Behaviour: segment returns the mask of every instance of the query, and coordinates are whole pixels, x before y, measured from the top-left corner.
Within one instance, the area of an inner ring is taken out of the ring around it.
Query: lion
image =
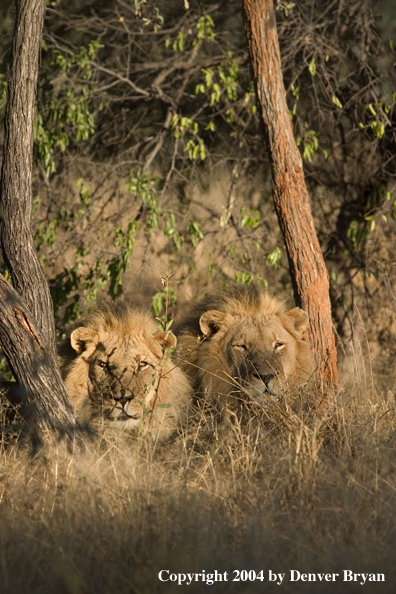
[[[157,324],[148,311],[129,306],[122,302],[104,304],[86,315],[59,347],[60,369],[68,394],[80,420],[84,422],[101,419],[115,427],[134,430],[143,435],[149,434],[158,440],[166,439],[185,421],[190,399],[191,388],[185,373],[171,362],[170,355],[178,341],[172,332],[158,331]]]
[[[227,291],[206,297],[179,326],[178,357],[196,392],[211,395],[221,409],[235,406],[238,401],[245,400],[248,394],[255,403],[264,404],[270,398],[280,401],[286,392],[303,386],[311,381],[316,365],[309,345],[303,338],[309,324],[307,312],[297,307],[287,311],[283,303],[256,285],[232,285]]]

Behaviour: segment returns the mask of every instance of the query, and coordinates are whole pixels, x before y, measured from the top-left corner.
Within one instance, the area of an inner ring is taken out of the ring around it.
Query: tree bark
[[[53,306],[47,282],[35,249],[31,220],[32,204],[32,161],[34,117],[40,47],[46,0],[16,0],[16,19],[12,51],[5,118],[5,136],[0,191],[0,236],[2,253],[10,274],[14,288],[0,274],[0,343],[16,379],[25,388],[28,401],[34,405],[37,424],[40,429],[66,433],[71,437],[76,426],[74,412],[59,373],[57,363]]]
[[[6,280],[0,274],[0,331],[1,345],[14,374],[26,391],[28,402],[34,406],[34,418],[41,430],[47,430],[58,433],[65,433],[72,439],[76,425],[73,409],[62,381],[56,361],[46,350],[42,336],[30,312],[18,294]]]
[[[282,76],[281,63],[273,0],[244,0],[242,4],[243,15],[259,109],[270,157],[273,181],[273,197],[276,212],[285,243],[296,304],[306,310],[310,318],[310,338],[317,360],[319,370],[324,381],[338,387],[337,357],[335,339],[332,328],[328,273],[323,258],[314,225],[308,192],[305,184],[302,159],[294,139]]]
[[[54,357],[56,357],[55,328],[53,312],[53,305],[46,279],[38,258],[34,242],[31,220],[32,206],[32,181],[33,129],[41,38],[46,4],[45,0],[16,0],[16,19],[9,76],[7,102],[5,117],[5,138],[0,188],[1,210],[0,235],[3,257],[11,276],[13,286],[21,296],[36,320],[46,346]]]

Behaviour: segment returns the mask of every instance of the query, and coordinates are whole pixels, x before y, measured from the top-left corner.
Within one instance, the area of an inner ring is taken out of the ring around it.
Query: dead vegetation
[[[292,409],[270,400],[265,407],[247,404],[249,415],[234,415],[229,424],[219,423],[209,410],[192,412],[187,430],[164,445],[107,430],[87,441],[84,450],[68,451],[63,443],[54,443],[32,456],[29,444],[3,442],[0,460],[0,592],[5,593],[91,593],[178,591],[177,583],[161,583],[157,575],[162,568],[175,573],[228,571],[229,581],[215,583],[216,592],[241,592],[241,582],[232,582],[234,570],[276,571],[288,574],[292,568],[302,572],[384,572],[386,583],[366,585],[365,592],[393,592],[395,573],[392,553],[395,531],[396,410],[393,391],[382,393],[357,383],[349,389],[321,400],[319,386],[310,396],[315,405]],[[316,583],[289,582],[285,577],[283,592],[318,592]],[[243,592],[260,592],[267,583],[245,581]],[[359,582],[343,583],[343,592],[361,591]],[[188,586],[194,592],[201,592],[204,585],[201,581]]]

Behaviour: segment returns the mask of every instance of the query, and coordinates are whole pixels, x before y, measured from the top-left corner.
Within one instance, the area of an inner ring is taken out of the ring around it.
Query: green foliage
[[[88,305],[96,302],[99,292],[106,289],[109,295],[115,300],[123,295],[122,276],[126,271],[130,263],[135,243],[136,234],[139,227],[137,221],[131,221],[125,230],[118,227],[114,227],[113,246],[117,251],[114,256],[101,257],[93,261],[88,251],[82,246],[77,249],[75,262],[71,268],[65,268],[50,281],[50,288],[54,304],[55,318],[65,324],[78,318],[81,313],[80,303],[82,295]],[[58,315],[63,311],[63,316]]]
[[[198,135],[199,127],[196,121],[186,117],[182,117],[176,114],[175,114],[172,119],[171,125],[174,130],[174,137],[177,139],[183,138],[184,134],[192,136],[186,143],[183,150],[188,153],[189,158],[192,162],[199,157],[201,161],[204,161],[206,157],[206,151],[203,139]],[[210,127],[214,127],[212,123]]]
[[[162,15],[160,13],[158,7],[154,6],[154,15],[150,18],[143,17],[142,20],[145,26],[145,27],[149,27],[151,24],[155,33],[156,33],[161,30],[164,23],[164,19]],[[136,14],[140,14],[140,10],[139,12]]]
[[[395,94],[388,94],[376,101],[375,106],[372,102],[363,105],[361,121],[359,123],[359,127],[363,130],[371,130],[372,134],[379,139],[383,139],[387,127],[391,126],[391,121],[388,114],[392,112],[395,106]]]
[[[241,209],[241,227],[249,227],[254,229],[258,227],[260,223],[260,212],[243,206]]]
[[[161,212],[158,203],[158,189],[157,191],[158,178],[154,177],[149,174],[145,174],[141,168],[137,167],[130,171],[129,184],[129,191],[133,197],[141,201],[147,213],[148,217],[146,231],[150,234],[154,228],[159,228],[159,219]]]
[[[49,246],[50,248],[54,247],[56,239],[56,231],[59,224],[58,218],[55,218],[50,221],[46,220],[39,223],[36,230],[35,235],[35,243],[38,249],[43,245]]]
[[[202,69],[205,82],[201,82],[195,86],[195,94],[206,93],[210,92],[210,105],[211,107],[220,102],[223,95],[228,101],[233,102],[237,101],[238,97],[238,77],[239,67],[233,54],[230,50],[227,54],[227,58],[220,63],[219,67],[215,71],[212,67]]]
[[[168,289],[164,289],[156,293],[152,298],[152,306],[155,316],[161,319],[163,323],[165,320],[165,313],[168,307],[177,304],[177,298],[173,287],[168,287]],[[170,329],[167,326],[166,330]]]
[[[208,273],[208,278],[212,277],[213,274],[216,269],[216,264],[215,262],[211,260],[209,264]],[[209,257],[211,256],[209,253]]]
[[[338,252],[341,257],[338,263],[352,287],[363,272],[365,281],[367,272],[386,283],[387,275],[393,276],[388,264],[392,258],[395,208],[393,199],[385,196],[393,187],[396,170],[396,163],[393,150],[396,109],[395,98],[396,79],[392,44],[388,46],[388,35],[394,35],[394,26],[384,26],[385,20],[378,19],[377,5],[370,1],[363,3],[360,18],[356,19],[348,11],[354,3],[346,1],[342,26],[334,5],[326,1],[326,13],[319,13],[319,2],[301,3],[286,15],[279,12],[278,31],[281,42],[283,75],[287,86],[291,121],[305,164],[313,207],[317,214],[323,207],[337,215],[335,227],[330,231],[327,215],[318,224],[327,254]],[[352,307],[346,303],[348,293],[358,294],[361,288],[341,287],[341,276],[335,270],[332,282],[332,297],[348,313]],[[300,47],[297,53],[289,51],[292,37]],[[338,43],[329,42],[337,37]]]
[[[90,108],[90,101],[94,88],[90,81],[92,77],[92,62],[96,57],[97,52],[102,46],[98,41],[91,41],[87,47],[80,47],[78,53],[66,56],[58,50],[52,50],[52,58],[39,85],[37,107],[34,124],[34,155],[36,162],[43,163],[47,177],[56,171],[55,157],[56,148],[63,153],[69,145],[71,141],[78,142],[82,140],[88,140],[95,130],[93,115]],[[69,78],[78,78],[78,84],[70,85]],[[53,79],[63,82],[55,89]],[[48,51],[45,43],[44,51]]]
[[[309,71],[313,77],[316,75],[316,67],[315,58],[313,57],[309,63],[308,68]]]
[[[164,215],[165,223],[164,232],[165,236],[170,237],[177,252],[180,252],[182,248],[183,238],[177,226],[176,218],[176,214],[171,211],[167,211]]]
[[[193,249],[204,238],[204,234],[198,222],[192,216],[188,217],[184,229],[178,224],[177,213],[170,209],[163,211],[159,203],[159,178],[143,172],[142,168],[138,167],[130,170],[127,184],[130,195],[140,207],[138,217],[124,226],[114,225],[110,234],[106,231],[104,240],[108,244],[110,240],[113,254],[109,249],[103,251],[99,257],[86,248],[83,236],[76,250],[73,265],[65,268],[50,280],[50,285],[56,318],[62,325],[76,319],[81,314],[81,303],[87,304],[94,303],[100,291],[105,291],[115,300],[123,295],[123,276],[130,266],[137,236],[141,228],[148,237],[155,231],[170,239],[176,252],[180,252],[187,239]],[[80,178],[77,183],[80,206],[71,210],[61,209],[58,215],[38,223],[35,236],[36,245],[42,252],[41,256],[44,263],[47,249],[52,249],[56,244],[60,230],[64,231],[79,228],[94,226],[93,215],[93,203],[90,190]],[[166,295],[170,306],[177,302],[173,287],[168,287],[167,293],[161,292],[156,295],[152,305],[159,316]],[[39,208],[40,200],[36,197],[34,207]]]
[[[85,248],[83,239],[76,249],[73,266],[65,267],[50,280],[50,289],[54,305],[55,317],[63,325],[77,319],[81,313],[80,303],[82,296],[87,305],[95,303],[100,291],[106,290],[111,297],[115,299],[122,295],[122,276],[126,271],[130,264],[139,225],[138,221],[130,221],[125,229],[117,226],[113,228],[111,241],[114,252],[112,256],[108,251],[97,259],[93,258],[91,253]],[[41,259],[44,264],[46,256],[45,248],[52,249],[57,244],[59,231],[74,230],[84,224],[92,225],[92,200],[90,191],[81,178],[77,182],[78,193],[80,200],[80,208],[75,208],[71,210],[61,209],[58,215],[38,223],[35,234],[35,241],[37,246],[41,251]],[[41,201],[36,197],[35,203],[36,209]]]
[[[204,239],[204,234],[200,227],[198,222],[191,217],[190,216],[188,221],[187,228],[187,232],[189,235],[191,244],[194,249],[197,246],[200,241]]]
[[[194,47],[198,46],[199,40],[206,39],[213,41],[215,37],[214,28],[214,24],[213,20],[209,14],[200,17],[196,26],[197,34],[196,38],[193,43]]]
[[[234,102],[237,100],[238,95],[237,91],[238,85],[237,86],[239,68],[235,58],[232,53],[233,52],[228,52],[227,56],[227,60],[225,60],[220,64],[218,72],[219,77],[228,100]]]
[[[244,271],[236,271],[234,275],[234,281],[239,283],[245,285],[249,284],[253,282],[258,285],[267,288],[268,286],[268,281],[262,277],[258,274],[252,274],[248,272]]]
[[[91,198],[89,189],[84,186],[84,181],[80,178],[77,182],[77,186],[79,190],[79,195],[81,202],[85,207],[89,207],[91,204]]]
[[[172,47],[173,50],[182,52],[184,49],[186,36],[183,32],[179,31],[177,37],[177,39],[173,42]]]
[[[295,3],[291,2],[287,2],[286,0],[278,0],[277,3],[277,8],[283,10],[286,16],[288,16],[289,12],[290,11],[295,7]]]
[[[303,142],[303,159],[312,162],[313,157],[317,150],[319,145],[318,143],[318,139],[314,130],[307,130],[304,135],[303,141],[299,135],[296,139],[296,143],[298,147]]]
[[[391,192],[386,189],[382,184],[369,193],[362,211],[362,216],[358,218],[352,218],[347,229],[347,237],[350,243],[347,251],[347,255],[351,255],[355,252],[359,253],[367,240],[370,238],[370,234],[376,229],[377,223],[388,224],[388,216],[384,212],[389,212],[391,219],[396,221],[396,200],[394,200]]]
[[[249,273],[245,271],[236,271],[234,276],[234,280],[244,285],[251,283],[253,280],[253,276]]]
[[[281,259],[281,251],[279,247],[277,247],[271,252],[267,253],[266,258],[266,262],[271,265],[274,269],[275,270],[277,270],[279,263]]]
[[[166,37],[165,42],[165,47],[170,48],[171,47],[174,52],[184,52],[190,45],[194,48],[198,48],[204,39],[205,40],[213,41],[215,37],[214,28],[214,23],[210,15],[203,15],[198,20],[195,28],[196,30],[195,36],[191,28],[186,31],[178,31],[172,42],[172,37]]]
[[[34,218],[36,244],[47,270],[53,253],[58,257],[51,282],[57,313],[67,321],[103,290],[116,299],[122,294],[123,277],[132,261],[135,243],[143,240],[154,252],[159,247],[175,268],[182,263],[190,271],[201,265],[194,250],[205,240],[204,250],[209,251],[209,275],[235,276],[244,283],[268,266],[279,269],[281,254],[279,247],[269,252],[268,246],[280,245],[278,230],[269,226],[268,209],[258,208],[239,180],[230,209],[226,203],[226,224],[217,227],[218,211],[209,204],[197,205],[196,188],[216,176],[220,164],[223,172],[238,167],[250,186],[260,170],[269,181],[269,168],[259,127],[255,94],[248,63],[243,25],[234,20],[232,32],[227,28],[237,2],[214,5],[209,8],[193,6],[183,15],[170,4],[136,0],[130,6],[110,1],[92,12],[84,1],[79,14],[71,15],[74,5],[58,2],[56,11],[48,11],[35,118],[35,162],[43,166],[35,177],[37,195]],[[358,15],[347,0],[341,24],[336,3],[315,1],[307,3],[277,2],[277,27],[281,45],[282,65],[293,129],[302,154],[315,213],[331,211],[341,221],[337,229],[324,229],[321,239],[325,252],[330,236],[340,232],[345,263],[352,267],[361,267],[367,242],[383,230],[390,230],[396,211],[394,199],[388,196],[395,173],[394,157],[395,99],[394,53],[369,0]],[[120,192],[127,182],[131,207],[129,215],[115,214],[115,203],[107,205],[106,182],[98,179],[92,187],[85,181],[102,169],[118,179]],[[0,112],[5,108],[6,76],[0,73]],[[66,182],[69,190],[79,177],[69,203],[59,189]],[[67,243],[73,254],[65,265],[61,246]],[[84,230],[97,230],[96,243],[85,239]],[[85,176],[85,162],[91,169]],[[203,216],[201,206],[211,215]]]
[[[184,149],[185,152],[188,152],[189,159],[192,161],[199,157],[201,161],[205,160],[206,156],[206,151],[203,139],[199,138],[197,142],[192,139],[188,141]]]
[[[185,131],[190,130],[194,134],[198,134],[198,125],[195,121],[191,119],[186,117],[182,117],[176,114],[172,118],[171,124],[174,129],[174,136],[177,140],[183,135]]]
[[[121,228],[116,227],[114,230],[114,247],[119,248],[118,253],[107,262],[108,275],[110,283],[109,288],[109,293],[114,299],[119,297],[123,294],[121,275],[126,272],[131,260],[131,258],[135,244],[136,233],[139,227],[138,222],[133,221],[128,224],[127,228],[125,231]]]

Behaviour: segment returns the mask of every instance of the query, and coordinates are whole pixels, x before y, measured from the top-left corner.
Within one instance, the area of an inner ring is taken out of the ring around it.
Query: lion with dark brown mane
[[[170,354],[178,342],[172,332],[158,331],[157,325],[150,312],[118,302],[103,305],[86,315],[60,346],[59,351],[61,373],[70,398],[79,418],[84,421],[102,419],[116,427],[132,429],[144,435],[149,433],[163,440],[184,423],[190,401],[190,385],[184,373],[171,362]]]
[[[309,345],[304,339],[304,333],[309,325],[307,313],[297,307],[287,311],[283,303],[256,285],[233,285],[223,292],[206,297],[179,326],[179,337],[178,356],[196,391],[210,395],[222,408],[231,406],[248,394],[259,404],[269,397],[279,399],[286,389],[290,391],[309,382],[315,369],[315,362]]]

